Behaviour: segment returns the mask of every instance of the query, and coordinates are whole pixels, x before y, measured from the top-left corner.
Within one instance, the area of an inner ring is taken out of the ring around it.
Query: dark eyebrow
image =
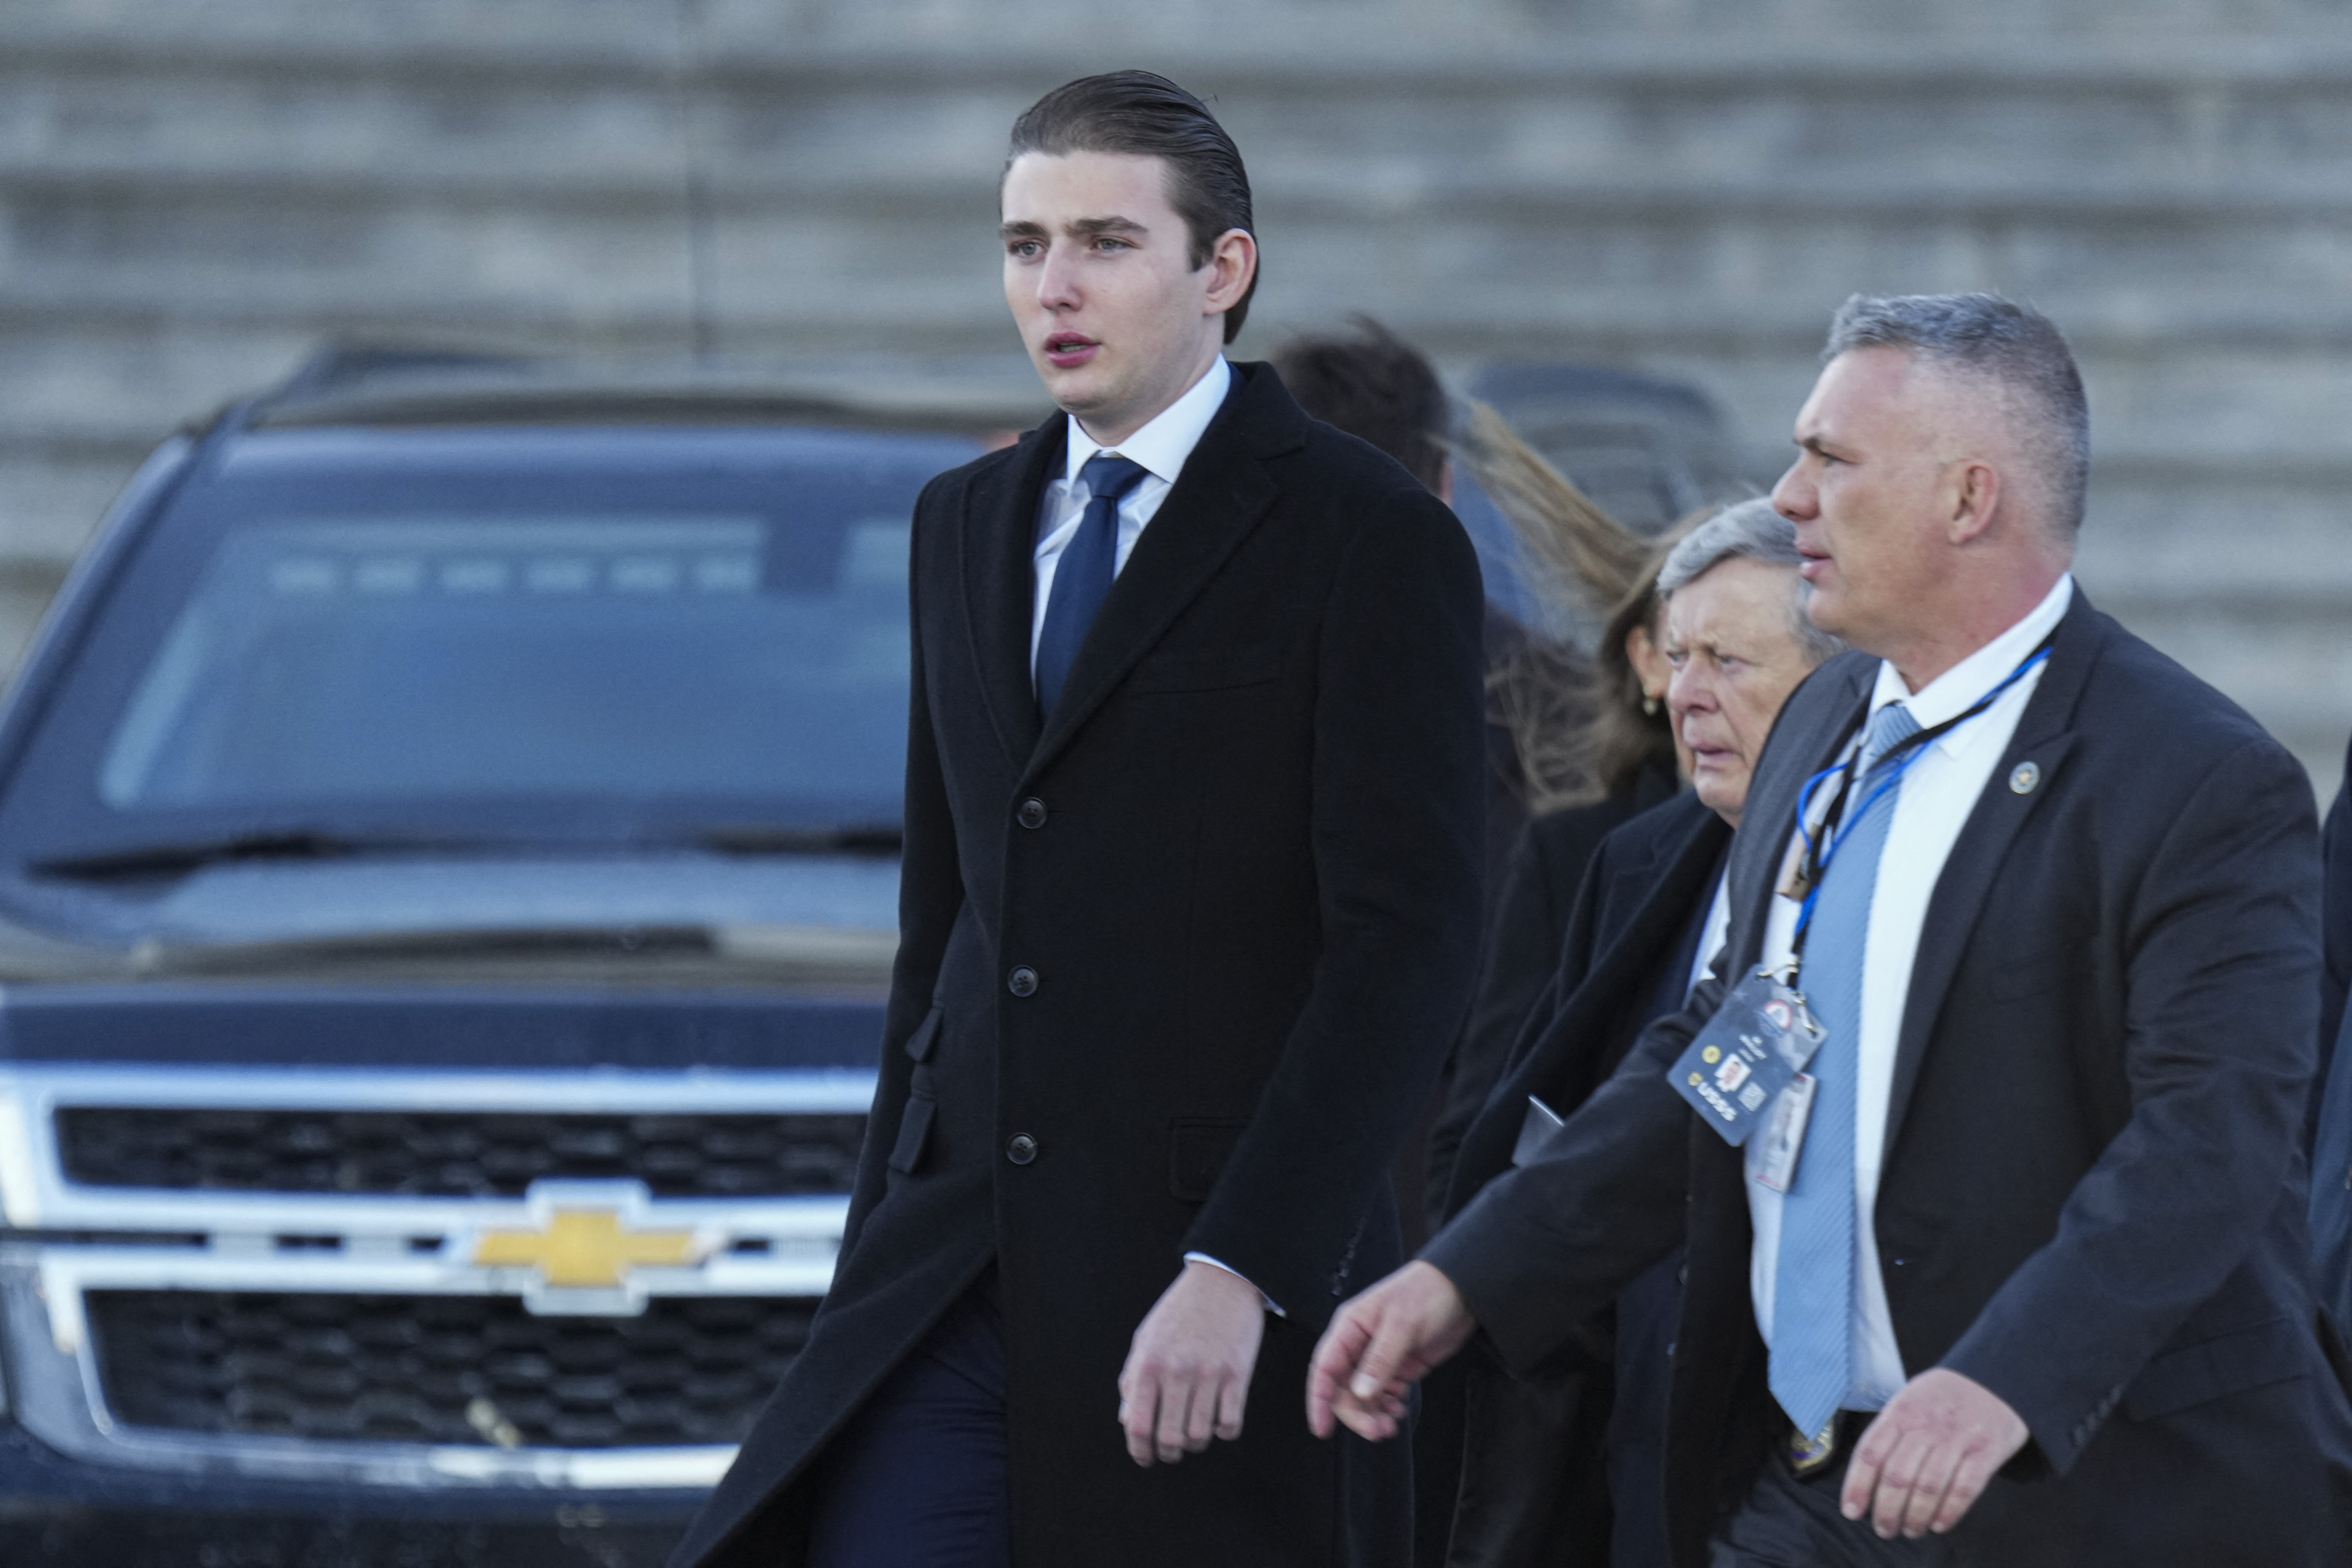
[[[1148,226],[1131,218],[1112,216],[1077,219],[1066,226],[1065,232],[1074,237],[1084,238],[1113,234],[1141,237],[1149,234]],[[1028,220],[1011,220],[1000,225],[1000,236],[1006,240],[1049,238],[1049,234],[1045,226]]]

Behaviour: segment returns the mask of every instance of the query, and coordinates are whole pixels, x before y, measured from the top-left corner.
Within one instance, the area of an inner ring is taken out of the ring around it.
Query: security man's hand
[[[1405,1394],[1416,1381],[1459,1350],[1477,1326],[1453,1281],[1433,1265],[1414,1260],[1341,1306],[1318,1343],[1310,1364],[1307,1394],[1308,1425],[1318,1438],[1331,1436],[1335,1418],[1363,1437],[1377,1441],[1394,1436],[1405,1416]]]
[[[1845,1518],[1860,1521],[1866,1511],[1878,1536],[1916,1538],[1928,1531],[1946,1532],[1958,1524],[1997,1471],[2025,1445],[2031,1434],[2021,1416],[1992,1392],[1958,1372],[1933,1367],[1909,1381],[1866,1429],[1851,1459],[1841,1501]]]
[[[1244,1279],[1210,1264],[1191,1260],[1139,1324],[1118,1380],[1119,1416],[1130,1457],[1140,1466],[1180,1461],[1185,1452],[1201,1452],[1215,1438],[1230,1441],[1242,1436],[1246,1398],[1264,1331],[1265,1306],[1260,1292]]]

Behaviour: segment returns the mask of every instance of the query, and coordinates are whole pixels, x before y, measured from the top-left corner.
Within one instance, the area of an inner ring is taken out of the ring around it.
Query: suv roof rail
[[[538,363],[529,356],[401,344],[348,342],[327,343],[312,353],[285,381],[262,396],[264,405],[308,401],[341,394],[387,377],[497,372],[519,373]]]
[[[394,345],[349,344],[325,347],[251,407],[253,427],[413,426],[491,424],[726,424],[805,423],[984,433],[1028,428],[1052,411],[1040,387],[961,375],[702,361],[586,362]]]

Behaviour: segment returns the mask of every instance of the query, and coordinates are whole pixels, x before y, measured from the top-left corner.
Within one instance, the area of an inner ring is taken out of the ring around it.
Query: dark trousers
[[[1004,1352],[997,1310],[985,1282],[970,1289],[887,1379],[829,1447],[814,1479],[808,1568],[1010,1568]]]
[[[1927,1568],[1948,1561],[1946,1538],[1931,1534],[1916,1539],[1881,1540],[1867,1520],[1846,1521],[1838,1508],[1846,1472],[1843,1458],[1808,1478],[1797,1479],[1778,1457],[1767,1463],[1751,1490],[1713,1544],[1709,1568]]]

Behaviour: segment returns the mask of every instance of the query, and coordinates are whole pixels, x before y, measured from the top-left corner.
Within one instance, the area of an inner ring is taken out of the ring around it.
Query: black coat
[[[2317,848],[2308,784],[2290,756],[2234,706],[2092,608],[2078,593],[2012,741],[1953,848],[1928,908],[1899,1039],[1874,1228],[1904,1367],[1950,1366],[1991,1389],[2024,1418],[2032,1440],[1947,1541],[1950,1563],[1992,1568],[2339,1563],[2352,1537],[2352,1412],[2311,1289],[2297,1124],[2313,1068],[2319,967]],[[1687,1235],[1688,1273],[1669,1416],[1669,1501],[1678,1562],[1701,1564],[1714,1523],[1749,1487],[1781,1425],[1767,1389],[1748,1280],[1752,1243],[1741,1158],[1687,1113],[1662,1077],[1724,990],[1710,979],[1685,1012],[1659,1022],[1541,1159],[1493,1184],[1424,1254],[1461,1286],[1492,1343],[1514,1365],[1540,1362],[1589,1311]],[[1755,964],[1800,782],[1834,755],[1863,717],[1876,661],[1853,654],[1828,663],[1789,700],[1759,763],[1730,858],[1729,974]],[[2021,794],[2006,782],[2028,761],[2040,778]]]
[[[930,483],[917,506],[913,549],[914,652],[901,930],[879,1084],[835,1283],[803,1350],[675,1561],[793,1562],[801,1476],[829,1436],[992,1258],[1005,1327],[1013,1556],[1024,1568],[1391,1561],[1403,1552],[1408,1500],[1395,1457],[1307,1434],[1302,1395],[1307,1354],[1336,1304],[1398,1257],[1389,1165],[1466,1006],[1476,943],[1484,758],[1480,575],[1454,518],[1392,459],[1301,414],[1269,368],[1248,365],[1118,575],[1042,732],[1029,675],[1033,548],[1041,489],[1063,460],[1064,419]],[[1116,1421],[1116,1381],[1134,1331],[1192,1250],[1212,1255],[1259,1285],[1288,1315],[1268,1320],[1242,1438],[1171,1466],[1135,1467]]]
[[[1574,1112],[1615,1068],[1673,990],[1687,982],[1701,922],[1731,829],[1686,792],[1622,822],[1592,849],[1577,889],[1563,899],[1552,970],[1482,1105],[1469,1118],[1444,1213],[1456,1214],[1488,1183],[1508,1170],[1531,1095],[1565,1115]],[[1536,1563],[1600,1564],[1611,1561],[1613,1518],[1607,1446],[1618,1382],[1611,1352],[1612,1313],[1604,1309],[1581,1334],[1551,1355],[1540,1373],[1514,1378],[1481,1350],[1465,1358],[1458,1379],[1464,1406],[1457,1510],[1445,1559],[1456,1568],[1515,1568]],[[1529,855],[1520,862],[1530,881],[1547,863],[1532,841],[1555,817],[1532,825]],[[1645,1346],[1665,1336],[1643,1324],[1634,1337]],[[1654,1394],[1658,1378],[1651,1373],[1639,1385]]]
[[[2319,1299],[2333,1315],[2339,1332],[2352,1331],[2352,1059],[2342,1033],[2347,985],[2352,985],[2352,751],[2347,751],[2345,777],[2323,823],[2323,971],[2318,1038],[2319,1069],[2311,1100],[2310,1143],[2313,1163],[2310,1215]]]
[[[1515,840],[1494,900],[1472,1010],[1454,1056],[1446,1101],[1430,1137],[1428,1209],[1433,1219],[1443,1219],[1460,1205],[1447,1200],[1463,1137],[1484,1106],[1564,965],[1589,964],[1614,929],[1605,926],[1578,937],[1580,953],[1568,952],[1589,865],[1602,841],[1618,828],[1675,795],[1672,772],[1643,771],[1630,789],[1601,801],[1543,815],[1528,821]]]
[[[1507,1170],[1530,1095],[1564,1115],[1581,1106],[1631,1049],[1668,973],[1690,956],[1681,951],[1685,926],[1703,909],[1731,828],[1689,793],[1653,796],[1648,809],[1619,817],[1578,865],[1578,878],[1561,892],[1559,840],[1589,829],[1567,811],[1534,820],[1511,889],[1543,886],[1543,906],[1525,891],[1505,919],[1552,926],[1552,959],[1538,986],[1489,963],[1474,1012],[1503,1036],[1499,992],[1532,990],[1503,1049],[1482,1040],[1492,1063],[1478,1104],[1467,1109],[1441,1215],[1455,1216],[1485,1184]],[[1507,950],[1498,935],[1488,954]]]

